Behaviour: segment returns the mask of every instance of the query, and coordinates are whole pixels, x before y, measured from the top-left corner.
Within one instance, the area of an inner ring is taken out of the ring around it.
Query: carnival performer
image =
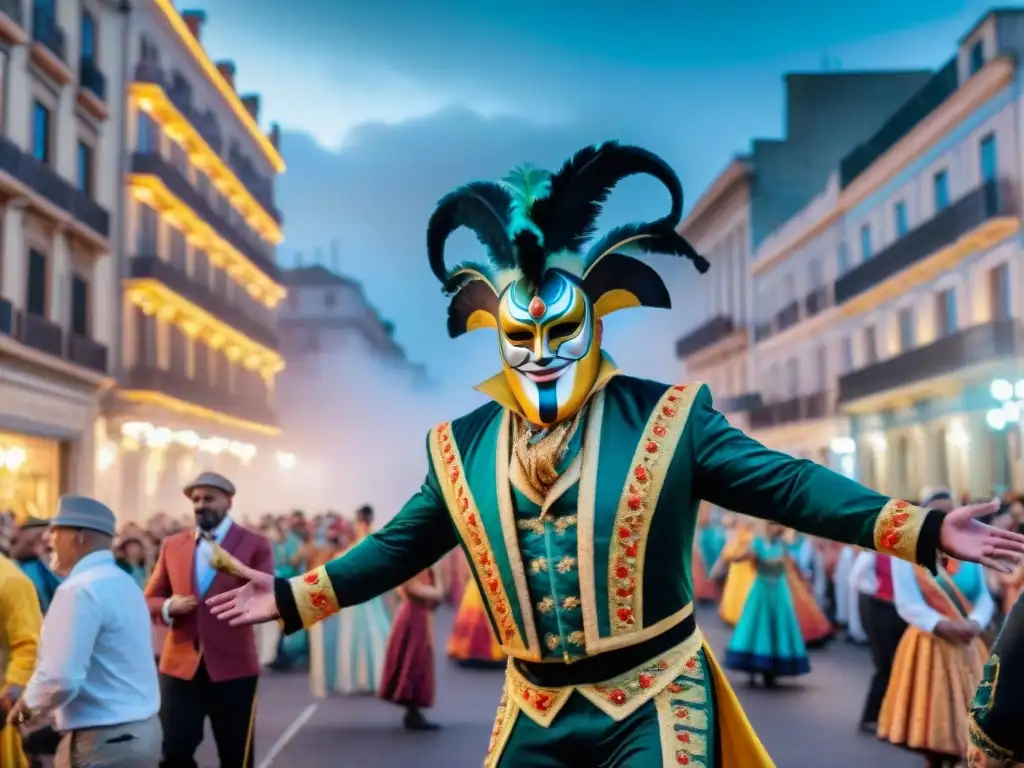
[[[992,506],[966,507],[945,516],[872,491],[816,464],[767,449],[727,423],[704,384],[668,385],[622,375],[601,348],[604,317],[628,306],[669,307],[669,292],[652,266],[625,254],[628,249],[688,257],[703,271],[708,265],[676,231],[684,208],[680,181],[668,165],[647,150],[610,143],[581,150],[554,174],[524,165],[500,183],[473,182],[443,198],[427,226],[428,263],[450,296],[448,328],[451,337],[482,328],[497,329],[503,371],[479,387],[492,401],[428,433],[429,470],[422,486],[388,525],[324,567],[287,581],[257,575],[231,595],[210,600],[220,618],[241,625],[280,617],[287,631],[297,631],[406,582],[460,543],[466,550],[497,634],[511,660],[485,764],[506,767],[603,765],[607,768],[692,764],[760,768],[772,765],[694,620],[689,570],[698,501],[770,518],[802,531],[882,550],[932,568],[938,551],[1005,567],[1024,553],[1024,538],[975,521]],[[618,181],[637,174],[654,175],[670,192],[671,210],[657,221],[614,228],[601,237],[593,237],[602,206]],[[487,257],[448,269],[444,263],[445,241],[459,227],[469,227],[486,246]]]
[[[700,507],[694,544],[692,565],[693,597],[696,602],[710,604],[717,603],[721,597],[721,579],[712,577],[712,571],[720,556],[725,544],[725,534],[721,527],[712,521],[711,508],[705,501]]]
[[[7,724],[8,714],[20,699],[36,665],[42,625],[42,615],[37,593],[32,581],[10,558],[11,539],[14,535],[14,519],[8,514],[0,513],[0,673],[2,677],[0,688],[0,768],[27,768],[29,763],[17,725]]]
[[[982,668],[989,655],[979,636],[992,618],[995,606],[987,587],[981,565],[951,559],[933,575],[921,568],[895,558],[890,564],[896,610],[908,625],[897,649],[878,720],[878,737],[899,746],[923,754],[931,768],[951,768],[962,760],[967,751],[968,708],[973,694],[982,677]]]
[[[784,542],[783,566],[793,608],[804,644],[806,648],[818,648],[824,645],[833,637],[834,629],[831,622],[820,606],[813,593],[808,579],[814,574],[812,565],[814,558],[813,546],[807,538],[797,535]],[[799,542],[794,547],[794,538]]]
[[[719,608],[719,615],[723,622],[731,627],[735,627],[739,620],[746,600],[757,574],[753,560],[747,557],[754,535],[753,525],[748,521],[738,519],[734,514],[731,518],[730,528],[726,543],[722,550],[717,564],[712,570],[712,576],[717,578],[724,569],[725,576]]]
[[[727,649],[725,664],[727,668],[748,673],[753,681],[757,675],[762,678],[765,688],[775,688],[778,677],[791,677],[810,673],[810,664],[793,603],[787,573],[787,546],[783,539],[783,528],[773,523],[764,524],[764,535],[754,536],[747,556],[753,563],[757,574]]]
[[[994,645],[969,710],[969,733],[968,768],[1019,768],[1024,765],[1024,733],[1021,716],[1024,711],[1024,596],[1012,608]]]
[[[465,666],[478,667],[501,666],[508,660],[496,637],[480,591],[475,582],[470,581],[466,586],[448,643],[447,652],[449,657]]]
[[[438,725],[426,719],[422,711],[433,706],[435,694],[434,612],[444,598],[444,585],[438,569],[434,567],[424,571],[398,589],[401,600],[388,641],[379,695],[384,700],[405,708],[404,727],[409,730],[436,730]]]
[[[325,621],[311,626],[309,632],[311,689],[315,696],[324,697],[330,693],[346,695],[364,694],[372,695],[378,692],[385,661],[385,655],[392,624],[391,617],[383,598],[379,596],[360,604],[349,607]],[[373,509],[364,505],[356,513],[354,545],[366,538],[373,530]],[[348,547],[343,548],[338,536],[344,529],[339,526],[334,532],[335,551],[333,557],[342,556]]]

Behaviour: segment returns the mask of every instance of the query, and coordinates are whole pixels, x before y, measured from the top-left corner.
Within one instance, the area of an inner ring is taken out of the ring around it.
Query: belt
[[[682,644],[697,631],[695,616],[691,613],[683,621],[661,634],[639,644],[581,659],[570,664],[550,663],[538,663],[516,660],[510,662],[521,676],[534,685],[553,688],[601,683],[625,673],[641,665],[645,662]]]

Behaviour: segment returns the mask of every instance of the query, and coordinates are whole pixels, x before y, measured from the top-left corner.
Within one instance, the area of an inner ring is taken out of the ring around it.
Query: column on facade
[[[17,105],[30,104],[29,91],[32,69],[29,64],[29,46],[25,45],[7,47],[8,64],[5,73],[6,105]],[[10,119],[14,116],[9,114],[4,122],[3,130],[7,137],[23,151],[28,151],[30,144],[30,121],[23,111],[21,119]]]
[[[54,236],[49,266],[48,315],[51,321],[63,327],[67,327],[69,323],[70,299],[70,272],[71,262],[66,232],[58,229]]]
[[[10,301],[18,308],[24,308],[27,289],[27,258],[24,235],[24,205],[13,201],[4,208],[2,220],[2,232],[0,236],[2,243],[2,253],[0,253],[0,291],[2,296]]]
[[[68,479],[69,491],[79,495],[94,496],[94,488],[96,477],[96,448],[97,450],[95,423],[100,415],[98,401],[93,398],[88,409],[88,417],[87,422],[79,432],[76,438],[70,442],[70,449],[67,454],[68,466],[66,475]]]
[[[143,445],[133,446],[125,446],[122,441],[117,465],[120,484],[120,504],[117,511],[119,519],[126,521],[133,521],[140,522],[146,519],[147,513],[146,507],[144,473],[147,449]]]
[[[922,485],[929,488],[935,488],[940,486],[944,483],[943,472],[941,465],[943,452],[941,451],[940,442],[946,439],[944,431],[932,422],[915,427],[919,444],[919,454],[921,458],[921,475]]]
[[[992,464],[997,458],[992,450],[992,436],[983,413],[973,413],[966,417],[968,444],[959,450],[966,450],[968,476],[966,480],[971,496],[979,499],[988,497],[992,492],[996,475],[996,469]]]
[[[57,106],[56,127],[53,145],[54,149],[54,164],[57,171],[64,179],[75,180],[77,176],[77,167],[78,123],[76,115],[76,87],[69,86],[61,89]],[[73,8],[74,4],[64,3],[59,5]],[[65,29],[72,29],[76,27],[65,27]]]
[[[91,281],[91,301],[92,325],[91,330],[94,340],[107,348],[111,370],[115,370],[114,362],[118,359],[120,344],[117,319],[120,313],[121,297],[119,277],[116,270],[117,264],[114,255],[109,253],[101,256],[95,261]]]

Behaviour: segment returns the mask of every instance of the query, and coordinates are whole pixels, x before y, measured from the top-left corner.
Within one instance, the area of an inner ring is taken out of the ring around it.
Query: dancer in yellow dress
[[[721,553],[718,563],[712,571],[712,575],[716,575],[726,568],[726,574],[718,615],[728,626],[733,627],[739,622],[746,601],[757,575],[756,565],[750,555],[750,548],[754,538],[754,523],[742,516],[733,515],[728,519],[729,532],[727,542]]]

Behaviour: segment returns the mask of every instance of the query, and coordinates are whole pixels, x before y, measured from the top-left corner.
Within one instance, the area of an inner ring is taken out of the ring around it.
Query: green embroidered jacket
[[[970,735],[972,751],[981,750],[990,760],[985,762],[976,759],[977,765],[1016,765],[1024,762],[1024,672],[1024,596],[1020,597],[1012,609],[994,645],[981,682],[970,707]]]
[[[466,551],[498,638],[507,654],[526,662],[583,660],[608,651],[641,647],[692,620],[690,562],[698,505],[701,499],[744,514],[773,520],[806,533],[880,551],[934,569],[942,514],[885,497],[819,465],[770,450],[732,426],[713,408],[711,394],[703,384],[671,386],[612,373],[590,399],[585,419],[565,459],[562,474],[545,499],[534,498],[510,470],[512,406],[493,402],[431,431],[427,443],[431,466],[420,490],[386,526],[337,559],[302,576],[276,582],[276,600],[285,631],[292,632],[391,589],[425,569],[458,544]]]

